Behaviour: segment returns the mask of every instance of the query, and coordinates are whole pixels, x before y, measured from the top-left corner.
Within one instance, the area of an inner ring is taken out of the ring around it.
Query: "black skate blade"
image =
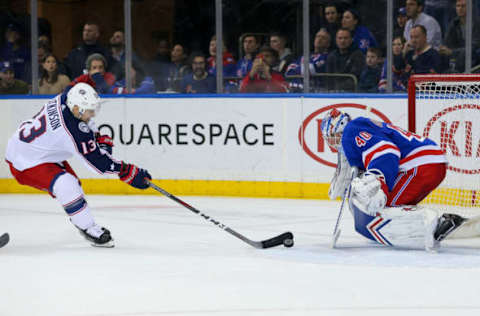
[[[94,247],[105,248],[113,248],[114,246],[114,240],[112,237],[108,242],[102,243],[104,244],[97,243],[83,231],[79,228],[75,226],[79,231],[80,235]]]
[[[439,218],[443,220],[438,225],[434,233],[434,239],[438,242],[443,240],[454,231],[463,225],[467,220],[467,219],[461,216],[456,214],[445,213]]]
[[[9,235],[8,233],[4,233],[1,237],[0,235],[0,248],[6,245],[7,243],[8,245],[9,239],[10,241]]]
[[[99,244],[92,242],[91,241],[91,245],[94,247],[103,248],[113,248],[115,246],[113,240],[113,239],[103,244]]]

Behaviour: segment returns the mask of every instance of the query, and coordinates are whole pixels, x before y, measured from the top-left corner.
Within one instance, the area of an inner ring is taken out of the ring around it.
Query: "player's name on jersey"
[[[59,114],[56,100],[53,100],[46,104],[47,108],[48,119],[52,130],[55,130],[61,126],[60,120],[60,116]]]
[[[113,138],[114,142],[118,141],[124,145],[156,145],[221,145],[274,146],[274,124],[270,123],[254,124],[256,123],[240,124],[229,123],[223,124],[212,123],[206,124],[199,123],[193,124],[182,123],[172,124],[121,124],[114,126],[107,124],[100,125],[99,129],[102,134],[108,134]]]

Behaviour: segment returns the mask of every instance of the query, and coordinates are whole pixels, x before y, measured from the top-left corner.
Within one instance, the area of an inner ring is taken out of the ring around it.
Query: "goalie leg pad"
[[[378,243],[388,246],[413,249],[426,249],[431,250],[439,245],[434,241],[433,234],[438,222],[438,214],[434,210],[426,209],[417,209],[410,207],[387,208],[376,215],[372,215],[362,209],[365,206],[353,197],[350,201],[350,206],[354,214],[355,226],[356,231],[365,237]]]
[[[447,236],[447,239],[467,238],[471,238],[480,236],[480,216],[475,216],[477,217],[470,218],[465,221],[460,227]]]
[[[363,210],[364,206],[357,200],[353,198],[349,200],[350,209],[354,217],[354,221],[355,229],[358,233],[367,238],[371,240],[379,243],[385,245],[392,246],[389,240],[385,238],[379,230],[385,225],[389,222],[384,220],[381,216],[372,215],[368,213]]]

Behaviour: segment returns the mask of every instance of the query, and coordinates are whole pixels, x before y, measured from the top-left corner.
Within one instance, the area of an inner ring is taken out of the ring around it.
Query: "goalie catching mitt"
[[[352,198],[356,199],[361,203],[368,214],[374,216],[383,210],[386,204],[387,200],[388,189],[382,171],[375,169],[368,170],[360,176],[352,180],[351,189]]]

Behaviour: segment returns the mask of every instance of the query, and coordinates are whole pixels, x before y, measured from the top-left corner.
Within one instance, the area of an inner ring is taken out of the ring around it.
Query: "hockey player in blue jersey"
[[[382,244],[390,246],[433,249],[439,246],[439,242],[466,220],[462,217],[452,214],[437,214],[436,210],[415,206],[421,201],[442,182],[446,174],[447,160],[442,150],[434,141],[419,136],[388,123],[375,121],[365,117],[359,117],[352,120],[348,114],[334,108],[323,118],[321,128],[323,137],[331,147],[337,149],[339,158],[336,172],[329,190],[330,199],[343,197],[350,182],[351,167],[356,167],[361,175],[351,181],[349,204],[354,217],[356,231],[367,238]]]

